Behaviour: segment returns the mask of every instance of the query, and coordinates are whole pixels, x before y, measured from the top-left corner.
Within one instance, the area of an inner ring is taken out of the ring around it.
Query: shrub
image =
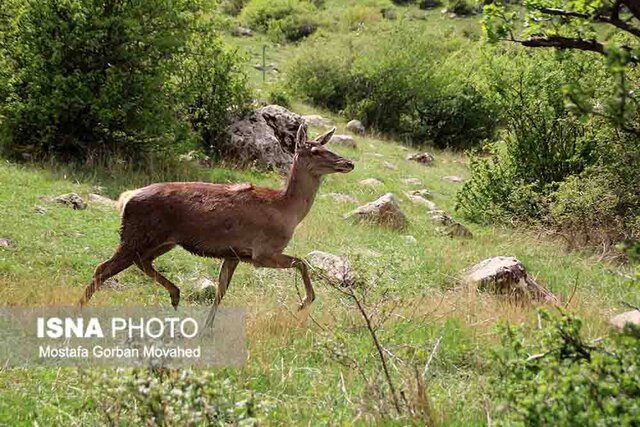
[[[313,4],[305,1],[293,0],[251,0],[245,7],[242,13],[242,18],[248,25],[257,30],[267,33],[276,40],[281,40],[296,41],[308,36],[314,32],[317,28],[317,23],[313,15],[316,9]]]
[[[185,0],[170,0],[160,3],[148,0],[133,2],[119,0],[105,3],[91,0],[64,2],[49,0],[34,2],[12,0],[5,2],[0,41],[0,91],[4,91],[0,108],[3,149],[11,154],[26,152],[36,156],[87,158],[96,152],[118,152],[127,156],[139,156],[144,153],[179,150],[181,145],[192,145],[209,137],[199,132],[205,128],[198,125],[195,133],[188,118],[194,116],[184,108],[194,108],[192,92],[216,89],[216,93],[228,93],[244,90],[241,81],[225,73],[235,73],[234,58],[223,51],[220,39],[212,36],[207,42],[213,45],[197,53],[208,55],[199,59],[202,70],[214,64],[204,79],[216,78],[204,86],[186,76],[184,65],[193,49],[188,48],[200,34],[214,33],[213,22],[205,22],[198,18],[201,12],[199,3]],[[208,129],[214,121],[222,123],[226,110],[236,108],[231,102],[239,101],[241,97],[215,97],[195,109],[207,109]],[[201,96],[211,97],[211,92]]]
[[[543,312],[544,328],[528,335],[505,327],[502,349],[496,353],[494,359],[497,364],[498,374],[492,382],[493,403],[498,409],[496,422],[500,425],[551,425],[558,426],[635,425],[640,416],[640,354],[637,350],[640,345],[640,330],[629,327],[624,333],[612,332],[610,336],[600,341],[586,340],[581,333],[581,323],[579,319],[568,316],[553,317]]]
[[[220,8],[222,12],[228,15],[235,16],[239,15],[244,7],[248,2],[250,0],[223,0],[220,4]]]
[[[447,12],[451,12],[461,16],[470,15],[475,13],[475,4],[467,0],[447,0],[446,5]]]
[[[468,56],[465,60],[451,53],[461,48],[464,41],[412,30],[397,31],[399,27],[393,26],[389,34],[383,37],[365,32],[356,38],[344,38],[332,44],[320,39],[312,48],[319,59],[310,60],[303,53],[294,61],[289,74],[292,85],[315,104],[360,120],[367,126],[383,132],[399,136],[410,143],[423,144],[430,142],[437,146],[459,148],[471,146],[491,136],[496,124],[491,105],[468,78],[472,66]]]
[[[494,222],[513,218],[521,220],[542,219],[546,209],[546,198],[567,177],[579,173],[594,161],[593,152],[596,138],[594,127],[585,125],[566,111],[562,90],[564,84],[575,76],[573,65],[558,61],[544,52],[532,58],[520,54],[505,56],[498,61],[490,61],[491,76],[488,91],[496,94],[495,103],[500,106],[505,127],[500,141],[494,142],[490,158],[475,157],[471,165],[472,175],[457,196],[457,209],[471,219],[480,222]]]

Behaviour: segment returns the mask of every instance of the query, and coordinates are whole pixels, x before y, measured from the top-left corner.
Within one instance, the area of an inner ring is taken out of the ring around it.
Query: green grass
[[[435,165],[428,167],[404,160],[411,151],[394,141],[372,138],[357,138],[358,148],[336,150],[357,163],[354,173],[327,177],[319,193],[338,192],[349,194],[364,204],[387,192],[395,193],[410,222],[406,230],[394,231],[344,221],[342,216],[358,205],[318,197],[311,212],[298,229],[286,253],[302,257],[314,249],[351,257],[371,291],[366,304],[395,312],[377,331],[386,348],[422,369],[437,345],[426,379],[433,418],[438,425],[483,425],[486,421],[487,379],[496,373],[487,356],[500,339],[494,327],[498,321],[526,322],[535,319],[534,308],[513,306],[490,295],[472,295],[458,284],[461,270],[489,256],[510,255],[519,258],[536,278],[569,304],[567,309],[584,317],[587,334],[597,336],[606,332],[606,318],[621,309],[619,300],[640,303],[623,277],[613,272],[621,266],[601,262],[589,253],[567,252],[563,244],[533,230],[467,225],[474,235],[473,239],[457,239],[441,235],[430,221],[427,209],[410,203],[403,191],[423,187],[433,192],[435,204],[454,216],[454,196],[460,185],[442,181],[444,175],[469,175],[464,155],[435,150]],[[211,391],[210,398],[222,406],[248,400],[254,403],[253,414],[266,425],[328,424],[341,425],[380,423],[403,426],[419,420],[395,415],[389,401],[374,395],[359,373],[336,361],[336,347],[355,360],[372,383],[383,384],[372,343],[352,302],[317,277],[314,281],[317,297],[309,316],[294,315],[300,278],[293,271],[259,270],[241,264],[232,282],[223,304],[247,309],[249,359],[246,368],[195,372],[216,386],[223,383],[233,392],[224,399]],[[15,245],[0,249],[0,305],[68,305],[77,302],[96,265],[109,257],[118,243],[118,216],[114,209],[93,204],[81,212],[41,200],[41,196],[53,196],[73,191],[85,196],[97,188],[114,198],[122,191],[163,180],[202,180],[212,182],[252,182],[259,185],[278,186],[284,181],[278,175],[228,169],[169,169],[158,163],[138,172],[131,164],[105,159],[93,165],[17,165],[3,161],[0,165],[0,238],[10,238]],[[104,403],[126,406],[139,391],[131,385],[134,377],[155,378],[160,374],[144,371],[81,370],[65,369],[0,369],[0,425],[96,425],[105,423]],[[169,306],[167,291],[131,268],[94,296],[90,304],[110,306],[131,305]],[[218,263],[175,250],[158,259],[157,267],[183,290],[183,305],[200,277],[216,277]],[[263,90],[262,76],[252,65],[261,62],[262,44],[267,44],[267,63],[276,63],[282,71],[295,53],[306,45],[275,45],[261,34],[251,38],[224,37],[246,55],[250,83]],[[442,19],[439,9],[423,12],[413,7],[395,8],[408,25],[426,25],[442,31],[455,31],[475,37],[479,32],[476,18]],[[345,8],[370,7],[363,14],[390,5],[390,1],[329,1],[321,15],[326,35],[349,31],[343,20]],[[411,397],[415,389],[412,369],[390,357],[391,370],[397,387]],[[331,117],[345,134],[345,120],[296,101],[292,109],[300,113],[317,113]],[[127,407],[121,412],[122,425],[137,418],[143,409]],[[357,183],[371,176],[384,181],[382,188],[365,188]],[[404,177],[419,178],[424,185],[416,187],[401,182]],[[109,389],[101,374],[120,382],[120,388]],[[385,22],[374,19],[365,24],[384,30]],[[414,235],[418,243],[412,246],[404,242],[404,235]],[[47,208],[45,215],[34,212],[36,204]],[[384,161],[395,164],[396,170],[383,168]],[[267,85],[282,77],[269,74]]]

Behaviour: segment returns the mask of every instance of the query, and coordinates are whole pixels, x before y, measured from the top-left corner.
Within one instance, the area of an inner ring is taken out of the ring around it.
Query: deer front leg
[[[299,308],[301,310],[309,306],[315,299],[315,295],[308,272],[308,267],[305,261],[299,258],[294,257],[282,254],[277,254],[273,255],[261,255],[253,258],[252,263],[258,267],[277,268],[281,269],[290,268],[295,268],[299,270],[302,276],[305,289],[305,297]]]

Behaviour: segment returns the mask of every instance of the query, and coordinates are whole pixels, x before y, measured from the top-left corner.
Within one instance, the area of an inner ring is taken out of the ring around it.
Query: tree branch
[[[525,40],[511,40],[527,47],[553,47],[561,49],[574,49],[586,51],[590,51],[605,55],[605,45],[595,40],[587,40],[576,38],[572,38],[560,36],[535,36]],[[639,58],[635,56],[629,56],[627,60],[631,63],[636,64],[640,62]],[[625,46],[620,47],[629,52],[633,51],[630,47]]]
[[[606,23],[612,25],[637,37],[640,37],[640,28],[631,25],[627,22],[619,19],[618,10],[616,8],[611,16],[597,14],[593,15],[571,11],[568,11],[560,9],[542,7],[534,9],[542,13],[549,15],[571,18],[590,19],[596,22]]]

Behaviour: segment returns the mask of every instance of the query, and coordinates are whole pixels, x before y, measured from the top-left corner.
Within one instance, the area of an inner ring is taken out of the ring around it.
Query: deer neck
[[[283,192],[283,197],[287,212],[293,215],[298,223],[307,215],[314,201],[321,182],[321,178],[310,173],[307,169],[303,167],[294,159],[289,176],[287,184]]]

